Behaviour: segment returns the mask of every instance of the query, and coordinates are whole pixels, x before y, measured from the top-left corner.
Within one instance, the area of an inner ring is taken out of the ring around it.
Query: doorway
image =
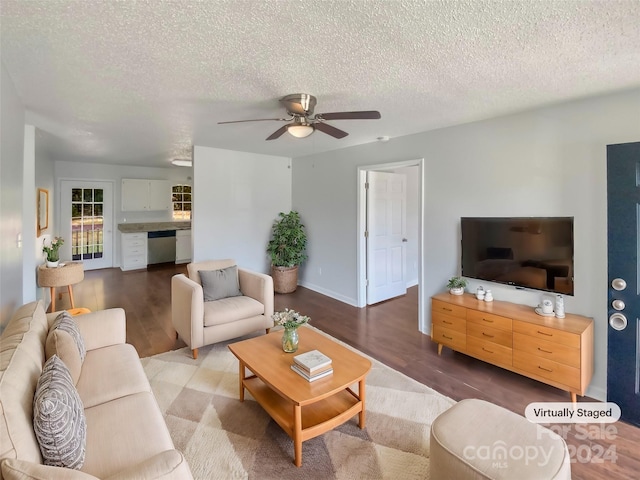
[[[423,167],[424,159],[414,159],[416,160],[400,161],[396,162],[358,167],[357,232],[358,232],[357,257],[358,307],[365,307],[367,303],[367,242],[365,236],[367,225],[367,213],[368,209],[366,189],[367,173],[373,171],[396,171],[402,169],[409,169],[411,175],[417,177],[417,185],[416,190],[408,201],[409,205],[412,201],[416,208],[408,210],[408,218],[417,224],[417,237],[414,241],[407,244],[407,248],[413,249],[413,257],[416,264],[409,267],[415,267],[415,281],[410,274],[409,280],[418,285],[418,329],[425,333],[424,297],[422,289],[424,273],[422,263],[423,256],[424,190]]]
[[[61,249],[62,258],[68,258],[74,261],[82,261],[86,270],[113,267],[113,183],[105,181],[60,180],[60,187],[59,217],[60,221],[60,231],[66,242]]]

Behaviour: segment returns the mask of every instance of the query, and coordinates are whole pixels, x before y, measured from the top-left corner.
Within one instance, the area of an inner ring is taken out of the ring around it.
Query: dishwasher
[[[175,263],[176,257],[176,230],[169,230],[167,231],[156,231],[148,232],[148,265],[172,262],[170,263]]]

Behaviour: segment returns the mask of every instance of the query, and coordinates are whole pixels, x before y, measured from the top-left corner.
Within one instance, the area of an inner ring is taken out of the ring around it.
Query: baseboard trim
[[[593,398],[604,402],[607,401],[607,396],[606,389],[600,387],[594,386],[589,386],[586,392],[586,396],[592,397]]]
[[[305,282],[300,282],[299,285],[321,294],[342,302],[355,307],[358,307],[356,299],[351,298],[330,290],[324,288],[317,285]]]

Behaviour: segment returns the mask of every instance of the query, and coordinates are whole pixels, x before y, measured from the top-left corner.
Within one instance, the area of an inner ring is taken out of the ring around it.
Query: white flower
[[[307,316],[304,316],[297,312],[296,311],[285,308],[285,311],[280,312],[276,312],[271,316],[275,324],[287,328],[297,328],[302,325],[307,323],[311,319]]]

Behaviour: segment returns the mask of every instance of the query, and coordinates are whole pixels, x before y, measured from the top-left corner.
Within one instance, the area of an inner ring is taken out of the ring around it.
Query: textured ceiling
[[[194,0],[122,0],[0,0],[1,58],[28,112],[27,120],[39,128],[38,146],[56,159],[144,165],[166,165],[171,158],[185,155],[193,144],[292,157],[375,141],[379,136],[395,137],[500,115],[556,102],[640,86],[640,1],[484,1],[340,0],[336,1]],[[349,110],[380,110],[382,120],[354,120],[329,122],[351,134],[340,141],[318,131],[304,140],[285,135],[272,142],[264,139],[284,123],[264,122],[218,125],[219,121],[284,116],[278,97],[300,91],[318,96],[316,113]]]

